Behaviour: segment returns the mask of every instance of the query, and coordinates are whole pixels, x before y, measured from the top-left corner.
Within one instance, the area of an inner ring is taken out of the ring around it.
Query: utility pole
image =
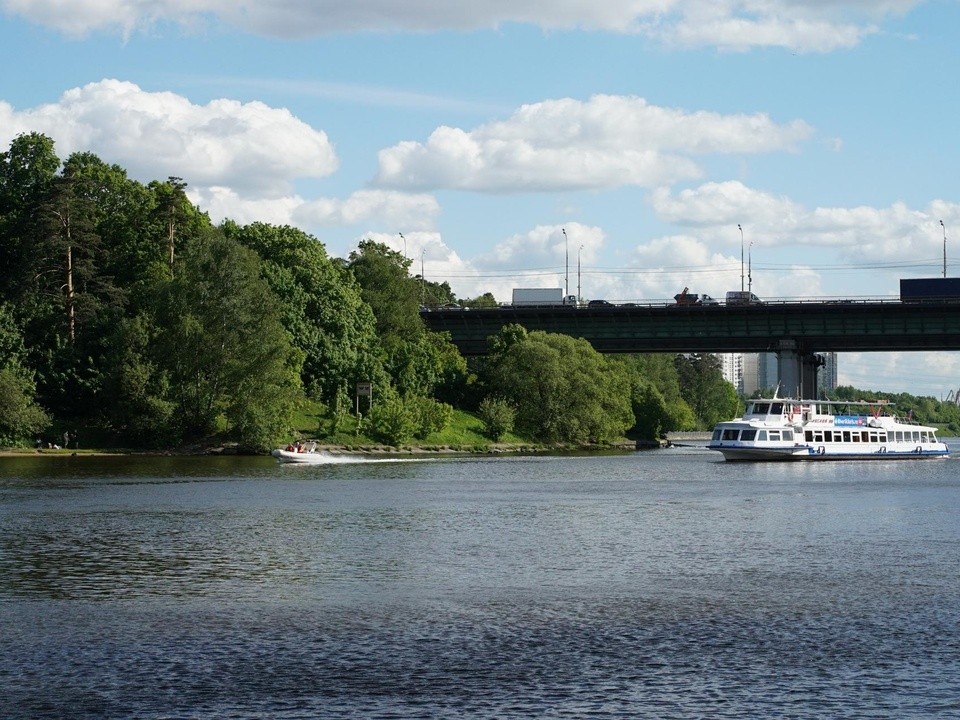
[[[568,296],[569,292],[569,243],[567,235],[565,228],[562,228],[562,232],[564,236],[565,240],[566,256],[566,269],[565,280],[564,297]]]
[[[752,292],[752,248],[753,242],[752,240],[748,247],[748,291]]]

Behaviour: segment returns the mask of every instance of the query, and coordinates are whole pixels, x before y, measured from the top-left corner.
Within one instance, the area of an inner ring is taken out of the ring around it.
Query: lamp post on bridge
[[[581,296],[581,258],[582,250],[584,246],[581,244],[578,249],[577,264],[577,303],[579,304]]]
[[[943,220],[942,219],[939,221],[943,230],[943,278],[946,279],[947,266],[946,245],[947,241],[945,227]]]
[[[741,292],[743,292],[745,288],[744,287],[744,239],[742,227],[739,223],[738,228],[740,232],[741,238]]]

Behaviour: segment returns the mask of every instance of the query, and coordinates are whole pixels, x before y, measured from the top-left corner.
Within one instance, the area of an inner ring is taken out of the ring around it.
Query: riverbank
[[[668,442],[624,440],[620,442],[598,445],[546,445],[531,443],[497,443],[466,445],[441,445],[425,444],[394,446],[379,444],[316,444],[316,450],[336,455],[395,455],[399,456],[432,455],[490,455],[571,452],[633,451],[667,446]],[[42,448],[0,449],[0,457],[30,457],[117,456],[215,456],[238,455],[263,456],[269,453],[247,452],[235,444],[228,444],[211,446],[197,444],[162,450],[130,449],[62,449]]]

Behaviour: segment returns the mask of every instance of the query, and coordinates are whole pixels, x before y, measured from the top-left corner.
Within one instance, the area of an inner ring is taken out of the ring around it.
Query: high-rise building
[[[818,370],[817,380],[817,386],[818,392],[832,392],[838,385],[838,371],[837,354],[834,352],[820,353],[826,363]]]
[[[777,387],[778,381],[777,358],[776,353],[751,353],[743,355],[743,378],[742,393],[748,398],[760,391],[772,390]]]
[[[739,392],[743,393],[743,355],[736,353],[726,353],[722,354],[717,354],[721,367],[721,371],[724,379],[731,383]]]

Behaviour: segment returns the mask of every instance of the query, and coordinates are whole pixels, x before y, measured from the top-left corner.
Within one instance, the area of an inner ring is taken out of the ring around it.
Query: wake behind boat
[[[920,425],[912,420],[885,413],[891,405],[882,402],[775,399],[749,400],[745,412],[741,418],[717,424],[707,448],[721,452],[725,460],[738,461],[945,458],[950,453],[947,445],[937,439],[935,428]]]

